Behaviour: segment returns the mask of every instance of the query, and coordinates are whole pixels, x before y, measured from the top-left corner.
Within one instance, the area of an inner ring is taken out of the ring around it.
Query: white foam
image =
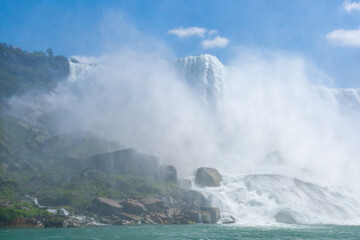
[[[280,175],[262,174],[241,176],[227,175],[223,176],[223,180],[220,187],[212,188],[198,188],[197,190],[203,193],[207,198],[211,205],[219,207],[223,218],[230,215],[235,217],[237,224],[246,225],[276,225],[287,222],[282,220],[276,219],[276,215],[280,213],[291,217],[294,223],[303,224],[360,224],[360,201],[359,197],[351,194],[344,190],[321,186],[296,179]]]

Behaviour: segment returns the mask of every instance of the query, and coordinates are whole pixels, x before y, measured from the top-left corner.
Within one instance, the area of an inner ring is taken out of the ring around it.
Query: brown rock
[[[219,221],[220,217],[220,212],[219,208],[215,207],[201,207],[201,210],[200,210],[202,218],[203,223],[211,223],[213,224]]]
[[[157,223],[160,224],[164,224],[163,220],[158,216],[156,214],[155,217],[154,215],[152,219]]]
[[[42,228],[44,227],[43,224],[34,218],[32,218],[18,217],[17,219],[13,220],[9,223],[8,227],[19,228]]]
[[[165,204],[166,205],[164,201],[158,198],[152,197],[147,197],[139,200],[139,202],[141,202],[149,212],[160,212],[165,210],[166,208]]]
[[[207,224],[212,223],[211,218],[211,216],[209,212],[205,211],[200,211],[201,217],[201,219],[202,223],[206,223]]]
[[[195,183],[201,187],[216,187],[220,186],[220,183],[222,179],[222,177],[218,171],[214,168],[208,168],[202,167],[197,170],[195,178]]]
[[[183,214],[189,218],[189,220],[194,222],[197,223],[201,222],[200,219],[200,212],[196,210],[183,210]]]
[[[156,222],[152,220],[150,215],[147,215],[143,217],[142,222],[144,224],[155,224]]]
[[[142,214],[146,212],[147,212],[147,210],[144,205],[140,202],[134,199],[129,198],[123,201],[122,200],[123,210],[124,212],[132,214]]]
[[[140,221],[141,219],[141,217],[140,216],[128,213],[120,213],[119,216],[121,220],[132,221],[136,223]]]
[[[160,213],[156,214],[151,215],[152,220],[159,224],[168,224],[170,223],[170,219],[164,214]]]
[[[181,211],[177,208],[169,208],[167,211],[167,216],[171,218],[172,218],[181,214]]]
[[[100,197],[96,197],[98,198],[94,198],[92,202],[92,208],[94,212],[104,216],[111,216],[112,214],[119,215],[122,211],[123,207],[116,201],[111,199]]]

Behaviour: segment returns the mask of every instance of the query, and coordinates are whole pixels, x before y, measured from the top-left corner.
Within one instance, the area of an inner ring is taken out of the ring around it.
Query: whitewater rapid
[[[195,189],[203,194],[207,199],[209,205],[219,207],[221,214],[220,222],[232,220],[230,216],[236,218],[236,224],[253,226],[262,225],[297,224],[326,224],[349,225],[360,225],[360,198],[344,189],[331,187],[324,187],[295,178],[271,174],[234,175],[224,174],[220,187],[197,188],[195,184]]]

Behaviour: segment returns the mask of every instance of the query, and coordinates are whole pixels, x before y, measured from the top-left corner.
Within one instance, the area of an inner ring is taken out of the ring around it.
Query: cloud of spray
[[[230,162],[239,162],[246,169],[250,169],[254,172],[262,171],[267,172],[274,172],[298,175],[303,178],[310,176],[319,180],[331,181],[332,184],[341,183],[354,183],[356,171],[359,167],[357,146],[360,142],[358,121],[359,117],[358,110],[344,108],[347,101],[356,101],[360,99],[342,99],[337,96],[340,90],[330,89],[316,84],[320,82],[326,82],[328,78],[316,68],[301,58],[284,54],[251,54],[245,53],[232,62],[235,67],[231,69],[228,79],[231,85],[229,92],[224,94],[224,113],[223,117],[225,132],[230,134],[227,143],[234,145],[231,149],[238,151],[239,155],[231,156],[234,160]],[[302,172],[290,172],[295,169]],[[358,91],[353,93],[358,97]],[[230,154],[236,152],[231,150]]]
[[[51,114],[56,120],[55,128],[63,133],[78,130],[90,131],[115,140],[144,152],[158,155],[163,163],[175,164],[182,174],[188,174],[198,166],[210,166],[219,168],[223,172],[262,173],[267,172],[291,175],[312,176],[320,180],[329,181],[333,184],[356,184],[360,179],[356,170],[360,168],[358,159],[360,140],[358,118],[358,113],[349,111],[344,113],[334,92],[328,88],[313,85],[327,79],[325,75],[299,57],[281,53],[273,55],[256,54],[242,51],[229,65],[223,78],[222,92],[216,115],[205,107],[197,94],[170,62],[172,54],[157,42],[153,45],[149,41],[144,44],[152,49],[147,51],[140,42],[99,58],[95,67],[76,63],[71,77],[50,94],[28,95],[11,99],[10,104],[15,111],[19,106],[29,105],[38,112]],[[136,41],[145,41],[146,37],[137,33]],[[302,170],[290,173],[290,169]]]

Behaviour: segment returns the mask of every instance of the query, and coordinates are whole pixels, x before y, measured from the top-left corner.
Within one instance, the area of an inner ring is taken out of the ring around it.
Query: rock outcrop
[[[96,198],[92,200],[92,211],[100,215],[107,216],[111,216],[112,214],[119,215],[122,211],[123,207],[116,201],[111,199],[99,197]]]
[[[129,198],[127,199],[121,202],[121,203],[123,207],[123,212],[131,214],[140,215],[146,212],[147,212],[147,210],[144,205],[140,202],[134,199]]]
[[[65,219],[63,223],[63,227],[66,228],[76,228],[80,227],[95,226],[97,225],[93,220],[88,218],[89,217],[83,217],[83,219],[78,218],[74,217],[66,219]]]
[[[136,176],[154,176],[157,172],[159,165],[159,160],[155,156],[148,154],[141,153],[132,148],[120,150],[117,151],[97,154],[92,156],[85,160],[79,160],[82,164],[78,167],[86,167],[102,171],[108,173],[124,174],[128,174]]]
[[[214,224],[218,222],[220,218],[220,212],[219,208],[215,207],[201,207],[200,211],[203,223],[209,223]]]
[[[7,226],[7,227],[18,228],[43,228],[44,226],[41,222],[34,218],[31,218],[19,217],[14,220],[11,221]]]
[[[216,187],[220,186],[220,183],[222,179],[222,177],[218,171],[216,169],[212,168],[208,168],[202,167],[197,170],[195,178],[195,183],[201,187]]]

